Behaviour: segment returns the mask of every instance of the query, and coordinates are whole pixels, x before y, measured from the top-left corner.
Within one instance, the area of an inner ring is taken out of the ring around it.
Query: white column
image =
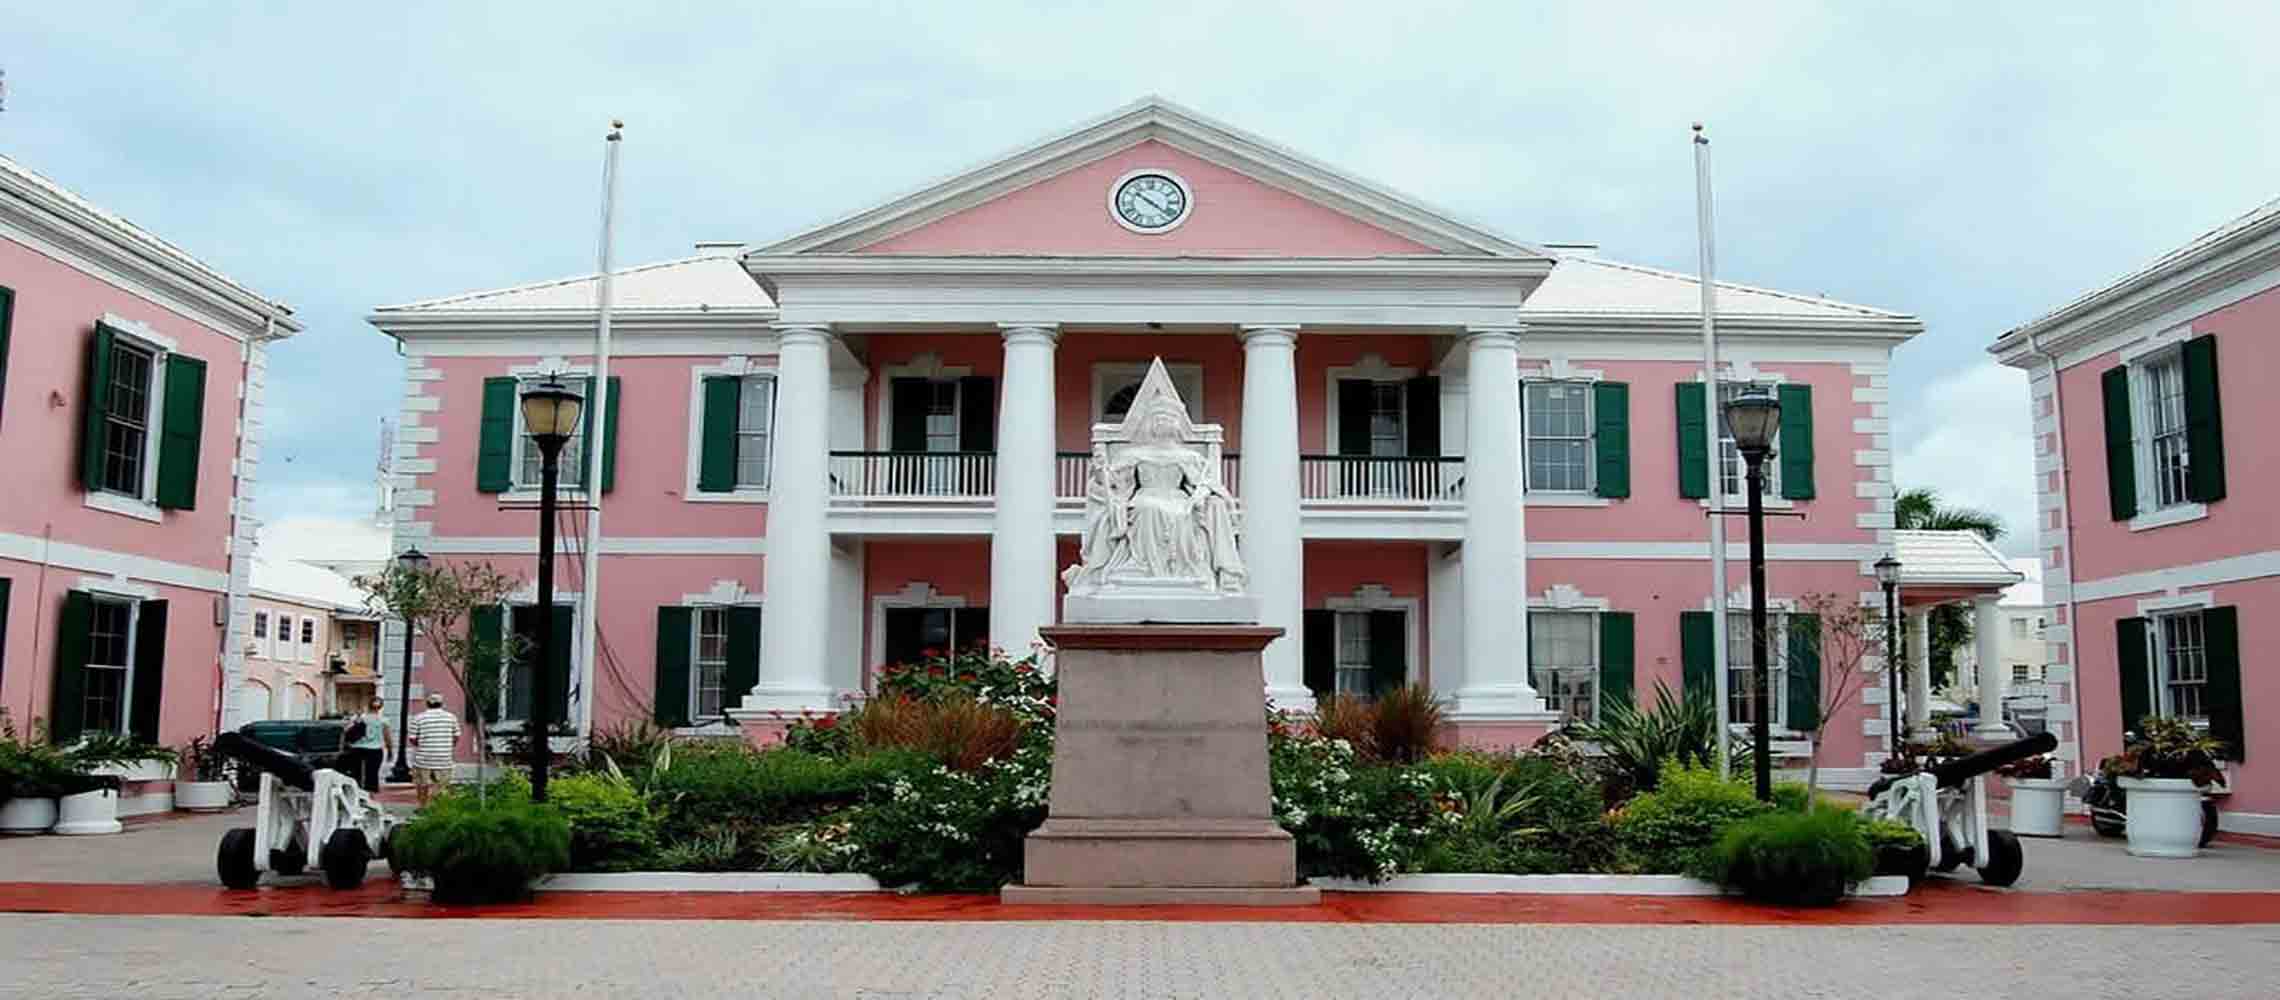
[[[1527,675],[1525,596],[1527,592],[1521,481],[1517,331],[1510,329],[1473,329],[1467,333],[1467,404],[1464,497],[1466,516],[1462,577],[1464,675],[1451,713],[1459,720],[1507,720],[1544,714],[1545,710]]]
[[[998,406],[995,466],[996,501],[991,547],[990,642],[1015,658],[1026,655],[1038,638],[1038,630],[1055,622],[1057,556],[1053,520],[1055,504],[1055,351],[1059,330],[1051,324],[1003,324],[1003,365]]]
[[[1300,455],[1295,353],[1296,326],[1245,326],[1240,334],[1244,348],[1244,380],[1241,404],[1239,494],[1243,512],[1241,546],[1248,573],[1248,588],[1259,601],[1261,624],[1283,628],[1285,633],[1266,647],[1262,657],[1266,693],[1279,709],[1311,712],[1315,701],[1305,685],[1302,653],[1303,547],[1300,519]]]
[[[778,329],[779,363],[764,568],[764,612],[757,683],[733,714],[741,721],[769,721],[769,712],[829,711],[834,708],[829,672],[829,645],[831,554],[825,514],[833,336],[826,328],[787,325]]]
[[[1933,735],[1929,720],[1930,682],[1930,617],[1927,609],[1905,610],[1907,689],[1906,717],[1907,735],[1912,739],[1930,739]]]
[[[1984,738],[2002,738],[2010,734],[2003,722],[2002,699],[2004,691],[2005,671],[2001,659],[2001,619],[1998,594],[1987,594],[1974,599],[1974,633],[1976,652],[1979,710],[1973,735]]]

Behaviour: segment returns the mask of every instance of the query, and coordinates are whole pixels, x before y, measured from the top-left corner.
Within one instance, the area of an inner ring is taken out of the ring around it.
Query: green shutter
[[[1302,611],[1302,678],[1305,685],[1318,699],[1328,697],[1335,689],[1336,635],[1336,617],[1334,612],[1326,610],[1309,609]]]
[[[1598,683],[1600,705],[1630,704],[1634,701],[1635,679],[1635,618],[1631,612],[1603,612],[1598,615],[1599,643],[1599,660]]]
[[[1706,450],[1707,417],[1705,386],[1698,382],[1681,382],[1675,388],[1679,492],[1682,498],[1705,499],[1709,494],[1708,457]]]
[[[2214,502],[2225,498],[2225,467],[2215,335],[2204,335],[2186,341],[2181,350],[2188,463],[2187,499],[2197,502]]]
[[[731,492],[736,488],[737,436],[742,379],[737,376],[706,376],[703,380],[698,486],[699,492]]]
[[[747,693],[757,684],[761,644],[762,608],[740,605],[726,610],[725,654],[727,658],[723,681],[722,703],[724,710],[740,704]]]
[[[469,613],[469,649],[465,663],[466,677],[462,679],[466,714],[470,721],[479,715],[487,722],[496,722],[498,718],[498,684],[503,663],[504,648],[503,609],[495,605],[473,607]],[[470,687],[477,684],[486,688],[479,693]]]
[[[1780,409],[1780,425],[1778,433],[1780,492],[1782,497],[1794,500],[1814,499],[1815,495],[1812,389],[1808,384],[1782,384],[1777,387],[1777,399]]]
[[[2121,728],[2125,733],[2137,729],[2142,720],[2153,713],[2148,636],[2150,621],[2142,616],[2117,620],[2117,656],[2120,697]]]
[[[612,375],[608,380],[608,395],[600,404],[606,417],[602,444],[600,477],[602,493],[614,490],[614,474],[619,418],[618,400],[622,390],[621,379]],[[584,389],[587,405],[581,416],[581,438],[590,437],[589,430],[592,425],[596,397],[594,391],[595,380],[588,376],[584,381]]]
[[[2128,520],[2137,514],[2137,502],[2128,369],[2124,366],[2115,366],[2101,375],[2104,417],[2106,467],[2111,517],[2115,520]]]
[[[1598,382],[1593,387],[1593,420],[1596,475],[1595,494],[1607,498],[1626,498],[1630,496],[1630,443],[1628,427],[1628,384],[1620,382]]]
[[[87,491],[102,489],[104,443],[110,371],[114,334],[109,328],[98,324],[90,338],[86,366],[86,384],[82,394],[82,417],[80,451],[80,481]]]
[[[490,377],[484,379],[480,420],[477,474],[477,488],[481,493],[506,493],[513,485],[515,411],[518,404],[517,396],[518,380],[512,377]]]
[[[164,373],[163,413],[161,422],[157,476],[156,503],[161,508],[189,510],[195,509],[207,367],[201,359],[175,354],[166,356]]]
[[[57,744],[67,744],[77,739],[84,728],[85,667],[89,650],[94,598],[85,591],[74,590],[67,593],[57,626],[55,670],[51,692],[51,703],[48,721],[50,741]]]
[[[1399,610],[1376,610],[1368,613],[1371,690],[1374,697],[1402,687],[1408,682],[1406,613]]]
[[[0,286],[0,415],[5,413],[6,381],[12,326],[14,291],[6,286]]]
[[[660,726],[677,727],[689,725],[691,669],[691,648],[694,641],[694,609],[681,606],[660,606],[657,611],[654,699],[654,720]]]
[[[0,677],[6,677],[6,658],[7,640],[12,598],[12,579],[0,576]]]
[[[552,697],[547,720],[550,730],[569,719],[570,696],[575,680],[572,668],[577,642],[575,606],[557,604],[549,616],[552,649],[548,669]]]
[[[1788,728],[1794,731],[1809,732],[1819,728],[1821,701],[1822,659],[1821,622],[1816,614],[1792,614],[1788,616],[1786,693]]]
[[[2225,758],[2245,762],[2245,735],[2238,618],[2237,607],[2210,607],[2202,612],[2206,671],[2204,706],[2209,722],[2210,735],[2226,744]]]
[[[1680,614],[1682,674],[1682,689],[1686,698],[1710,698],[1718,696],[1719,687],[1715,679],[1714,630],[1711,612],[1686,611]]]
[[[128,730],[134,736],[152,743],[160,743],[168,613],[168,602],[161,600],[145,600],[138,605],[135,629],[136,639],[130,678],[131,688]]]

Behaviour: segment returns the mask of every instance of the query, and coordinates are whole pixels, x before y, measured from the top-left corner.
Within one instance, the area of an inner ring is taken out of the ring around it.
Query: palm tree
[[[1896,527],[1902,530],[1971,531],[1990,543],[1997,540],[2006,532],[1999,517],[1987,511],[1965,507],[1942,507],[1935,489],[1918,487],[1899,494],[1894,507]],[[1972,639],[1972,618],[1965,607],[1955,604],[1943,604],[1934,609],[1929,617],[1932,685],[1936,689],[1946,685],[1953,677],[1953,652]]]

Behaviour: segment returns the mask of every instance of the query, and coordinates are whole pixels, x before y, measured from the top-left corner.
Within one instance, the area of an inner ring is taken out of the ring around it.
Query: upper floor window
[[[1586,723],[1596,721],[1599,695],[1598,628],[1594,612],[1530,611],[1527,620],[1529,666],[1533,684],[1549,710],[1561,712],[1566,721]]]
[[[268,611],[256,610],[252,616],[252,635],[253,655],[266,659],[271,656],[270,643],[270,616]]]
[[[2141,383],[2144,389],[2142,420],[2152,499],[2154,507],[2166,507],[2186,502],[2188,449],[2186,439],[2183,370],[2181,356],[2171,354],[2144,365],[2141,370]]]
[[[736,486],[766,489],[768,483],[771,453],[773,407],[775,383],[774,376],[750,375],[744,377],[738,402],[736,464]]]
[[[2225,492],[2224,452],[2215,335],[2204,335],[2154,349],[2101,375],[2109,502],[2113,519],[2131,520],[2148,513],[2164,513],[2163,517],[2131,527],[2152,527],[2197,517],[2195,506],[2223,499]]]
[[[109,377],[104,389],[101,490],[139,498],[145,496],[150,441],[153,378],[158,355],[155,350],[122,337],[113,339],[110,352]]]
[[[1718,422],[1720,487],[1724,496],[1731,499],[1746,500],[1747,464],[1722,416],[1723,404],[1752,393],[1775,393],[1773,383],[1737,382],[1720,382],[1721,416]],[[1764,496],[1783,496],[1779,483],[1782,462],[1768,460],[1761,463]],[[1777,453],[1780,449],[1780,436],[1778,428],[1770,444]]]
[[[696,417],[698,433],[695,487],[701,493],[728,493],[743,490],[765,490],[770,486],[776,377],[772,373],[703,375]]]
[[[1591,488],[1593,459],[1592,436],[1591,386],[1587,383],[1530,381],[1524,385],[1523,412],[1526,436],[1527,490],[1550,492],[1588,492]]]
[[[519,404],[515,409],[515,427],[514,444],[517,456],[517,487],[535,489],[541,485],[543,452],[531,438],[522,422]],[[584,433],[592,421],[589,414],[581,417],[579,432],[564,443],[558,453],[557,485],[562,488],[574,488],[582,484],[585,470]],[[547,380],[547,376],[531,376],[520,379],[517,396]]]
[[[2014,617],[2009,620],[2012,638],[2023,640],[2031,637],[2031,626],[2029,620],[2023,617]]]
[[[520,404],[521,392],[551,378],[562,381],[585,398],[578,430],[557,452],[557,483],[560,488],[577,489],[584,485],[588,450],[587,434],[598,417],[607,416],[600,452],[601,489],[606,492],[613,487],[615,446],[623,391],[619,377],[611,376],[606,394],[597,391],[594,378],[582,375],[553,373],[488,377],[483,380],[476,468],[477,489],[488,494],[540,488],[543,454],[524,426]]]

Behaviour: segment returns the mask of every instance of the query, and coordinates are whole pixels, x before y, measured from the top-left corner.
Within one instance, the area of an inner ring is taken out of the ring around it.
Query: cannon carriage
[[[217,872],[224,885],[235,889],[256,887],[264,870],[287,876],[301,874],[313,860],[332,889],[350,889],[362,885],[371,860],[388,856],[397,820],[350,776],[328,767],[319,767],[236,733],[224,733],[215,740],[214,749],[259,774],[255,825],[225,831],[217,849]]]
[[[2055,736],[2045,733],[1947,761],[1915,774],[1883,777],[1869,788],[1870,800],[1861,810],[1864,815],[1907,823],[1918,831],[1927,845],[1930,869],[1946,872],[1968,862],[1988,885],[2011,886],[2023,872],[2023,847],[2017,835],[1988,826],[1985,777],[2008,763],[2051,751],[2057,745]]]

